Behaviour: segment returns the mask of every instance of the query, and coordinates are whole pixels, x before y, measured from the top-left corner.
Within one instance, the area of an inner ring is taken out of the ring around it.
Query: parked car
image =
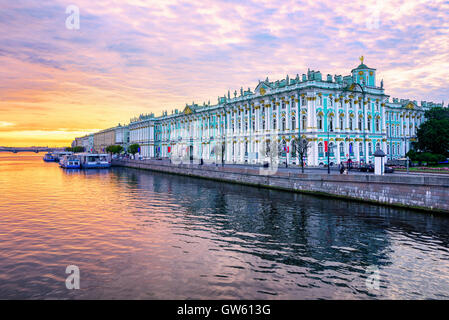
[[[360,167],[360,171],[363,172],[374,172],[374,165],[372,164],[365,164],[361,166]]]
[[[394,172],[394,168],[390,166],[385,166],[384,171],[386,173],[392,173]]]

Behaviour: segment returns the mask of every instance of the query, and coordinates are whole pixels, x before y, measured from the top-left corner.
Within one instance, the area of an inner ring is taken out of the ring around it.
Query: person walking
[[[345,172],[345,167],[342,161],[340,164],[340,174],[343,174],[344,170]]]

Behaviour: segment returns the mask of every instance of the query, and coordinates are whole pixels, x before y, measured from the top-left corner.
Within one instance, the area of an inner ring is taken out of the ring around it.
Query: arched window
[[[358,119],[358,130],[362,130],[362,119],[360,116]]]
[[[339,147],[340,155],[340,156],[344,156],[344,144],[342,143],[341,142]]]
[[[323,144],[322,142],[319,142],[318,147],[318,152],[320,157],[322,157],[324,155],[324,151]]]
[[[285,118],[282,118],[282,131],[285,131],[286,129],[286,122]]]
[[[371,118],[368,118],[367,125],[368,132],[369,131],[371,131]]]
[[[380,123],[378,117],[376,120],[376,131],[379,131],[380,129]]]
[[[364,155],[363,144],[361,143],[359,143],[359,150],[360,156],[363,156]]]
[[[370,141],[368,144],[368,152],[371,157],[372,154],[372,144]]]
[[[353,128],[353,118],[349,118],[349,128],[352,132]]]
[[[349,152],[351,156],[354,154],[354,149],[352,141],[350,144],[349,142]]]
[[[294,115],[291,120],[291,130],[296,130],[296,119]]]
[[[262,119],[262,129],[265,130],[265,119]]]
[[[380,150],[380,144],[378,141],[376,144],[376,150]]]
[[[307,118],[304,114],[304,116],[302,116],[302,130],[306,130],[307,126]]]
[[[291,147],[290,145],[291,150],[291,154],[294,155],[296,155],[297,152],[296,147],[296,140],[292,140],[291,143]]]
[[[324,129],[323,128],[323,117],[321,116],[319,116],[317,120],[317,128],[320,130]]]
[[[344,128],[344,119],[341,115],[340,117],[340,130],[343,130]]]
[[[387,145],[387,154],[390,154],[390,145]]]
[[[248,155],[248,143],[249,142],[245,141],[245,155]]]
[[[273,130],[276,130],[277,122],[276,124],[276,120],[274,117],[273,122]]]
[[[330,153],[329,155],[330,157],[334,157],[334,143],[332,142],[330,142],[328,146],[328,152]]]
[[[330,117],[329,120],[329,131],[332,132],[333,132],[333,117]]]

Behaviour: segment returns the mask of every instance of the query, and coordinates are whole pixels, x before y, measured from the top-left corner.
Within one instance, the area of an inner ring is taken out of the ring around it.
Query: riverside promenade
[[[331,174],[327,174],[327,170],[317,169],[307,169],[303,175],[300,169],[294,168],[280,168],[273,172],[264,171],[261,167],[246,165],[214,165],[206,164],[202,165],[196,164],[173,164],[166,160],[124,160],[113,160],[112,165],[117,166],[149,170],[173,174],[183,175],[220,181],[298,192],[313,194],[393,206],[397,206],[449,214],[449,177],[441,175],[409,175],[400,173],[388,174],[381,176],[371,174],[356,172],[341,176],[336,170],[332,170]]]

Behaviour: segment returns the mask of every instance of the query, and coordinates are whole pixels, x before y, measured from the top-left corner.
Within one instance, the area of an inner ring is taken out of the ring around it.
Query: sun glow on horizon
[[[368,66],[377,69],[378,83],[383,78],[386,94],[396,97],[447,103],[449,90],[447,75],[449,68],[449,2],[441,0],[428,1],[420,0],[403,2],[398,0],[370,1],[364,4],[347,1],[335,6],[332,1],[286,1],[281,3],[258,1],[233,2],[218,0],[206,3],[196,0],[185,3],[177,0],[144,2],[140,1],[115,2],[110,0],[90,1],[76,1],[80,11],[80,30],[66,29],[66,1],[54,0],[44,4],[31,1],[5,2],[0,5],[0,145],[17,146],[43,145],[66,146],[76,137],[121,124],[142,113],[154,112],[157,116],[164,110],[182,109],[186,103],[214,103],[229,90],[254,89],[260,78],[281,79],[306,73],[308,68],[331,74],[347,75],[359,62],[357,58],[363,55]]]

